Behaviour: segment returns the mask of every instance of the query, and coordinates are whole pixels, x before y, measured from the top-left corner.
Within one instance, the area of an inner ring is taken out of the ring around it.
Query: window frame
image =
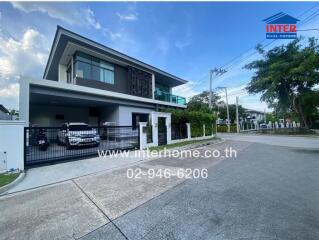
[[[79,51],[76,51],[73,56],[74,60],[73,66],[74,70],[74,75],[75,79],[77,76],[76,71],[77,73],[77,63],[80,62],[80,63],[89,65],[90,72],[89,73],[90,78],[86,80],[92,80],[101,82],[107,84],[114,85],[115,83],[115,65],[111,63],[96,57],[87,54]],[[93,78],[93,70],[94,68],[98,68],[100,72],[99,75],[99,80]],[[109,72],[114,76],[109,80],[111,81],[106,81],[106,77],[107,76],[104,71]],[[101,74],[101,70],[103,71],[102,77]],[[78,58],[78,57],[83,58],[78,60]],[[86,60],[88,61],[83,60],[82,59],[87,59]],[[100,62],[98,64],[97,60],[98,61]],[[83,79],[87,79],[85,78],[83,77]],[[103,66],[104,63],[104,68]],[[109,67],[106,66],[108,65]]]

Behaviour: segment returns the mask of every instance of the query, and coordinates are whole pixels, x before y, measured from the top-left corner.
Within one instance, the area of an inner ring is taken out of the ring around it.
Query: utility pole
[[[230,132],[230,126],[229,111],[228,100],[227,87],[218,87],[218,89],[223,89],[225,90],[226,100],[226,105],[227,115],[227,119],[228,133]]]
[[[210,78],[209,89],[209,107],[211,110],[212,106],[212,79],[214,72],[216,77],[219,76],[220,76],[227,72],[227,71],[221,68],[216,68],[214,69],[209,71]]]
[[[239,120],[238,105],[238,96],[236,96],[236,121],[237,129],[237,133],[239,133]]]
[[[209,94],[209,107],[211,110],[212,106],[212,75],[213,71],[211,70],[209,71],[210,79]]]
[[[226,101],[227,115],[227,119],[228,133],[230,132],[230,123],[229,114],[228,99],[227,91],[227,87],[225,87]]]

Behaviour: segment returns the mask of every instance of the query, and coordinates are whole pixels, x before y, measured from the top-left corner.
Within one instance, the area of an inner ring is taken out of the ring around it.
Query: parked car
[[[260,128],[263,129],[267,129],[268,128],[267,124],[260,124]]]
[[[80,123],[73,122],[69,123],[64,123],[61,128],[58,132],[57,139],[58,143],[65,145],[69,150],[71,147],[82,146],[98,146],[100,143],[100,137],[96,130],[91,127],[87,124],[85,123]]]

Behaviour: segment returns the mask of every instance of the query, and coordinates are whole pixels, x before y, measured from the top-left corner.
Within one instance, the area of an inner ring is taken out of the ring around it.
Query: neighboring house
[[[12,118],[8,110],[8,108],[7,110],[4,106],[0,104],[0,120],[12,120]]]
[[[245,111],[247,115],[246,117],[247,121],[251,122],[252,123],[257,124],[261,122],[261,121],[265,121],[265,114],[264,112],[255,110],[248,109]]]
[[[21,79],[20,84],[20,119],[41,126],[59,126],[64,122],[70,121],[84,122],[94,126],[100,125],[106,122],[122,126],[136,125],[141,121],[146,122],[150,113],[165,108],[186,108],[186,101],[184,97],[172,95],[172,88],[186,83],[187,81],[100,44],[63,28],[58,26],[42,80]]]

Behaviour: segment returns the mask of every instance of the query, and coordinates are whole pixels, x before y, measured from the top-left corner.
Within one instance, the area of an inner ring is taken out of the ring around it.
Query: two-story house
[[[84,122],[94,126],[100,125],[106,122],[110,122],[120,126],[134,126],[140,121],[147,121],[149,114],[162,108],[186,108],[186,99],[172,94],[172,88],[186,83],[187,81],[150,65],[119,52],[58,26],[43,77],[39,80],[25,79],[20,80],[20,119],[39,126],[59,126],[64,122]]]
[[[257,123],[264,122],[265,120],[265,112],[249,109],[248,109],[245,111],[247,115],[246,117],[247,121],[248,121],[254,124],[259,124]]]

